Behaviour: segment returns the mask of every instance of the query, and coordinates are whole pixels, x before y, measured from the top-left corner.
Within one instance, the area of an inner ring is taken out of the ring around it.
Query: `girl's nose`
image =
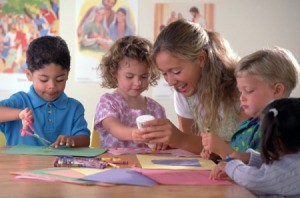
[[[137,78],[134,80],[134,84],[137,85],[141,85],[142,83],[141,79]]]

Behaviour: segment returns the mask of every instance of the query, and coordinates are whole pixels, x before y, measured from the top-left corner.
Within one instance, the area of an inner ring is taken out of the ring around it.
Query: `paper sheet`
[[[98,182],[108,183],[117,184],[138,185],[136,186],[150,186],[157,185],[157,182],[156,182],[148,177],[136,171],[128,169],[122,168],[118,169],[111,169],[104,172],[99,173],[87,176],[81,179],[84,180]]]
[[[80,179],[86,176],[86,174],[96,174],[95,170],[89,170],[89,168],[81,168],[83,172],[79,171],[80,168],[74,168],[76,169],[71,168],[67,168],[63,167],[64,168],[50,168],[34,170],[30,170],[23,172],[12,173],[12,174],[17,175],[16,178],[21,179],[32,179],[44,181],[64,182],[76,184],[89,185],[91,185],[112,186],[114,184],[106,184],[98,182],[83,180]],[[99,168],[99,171],[103,171],[102,169],[100,170]]]
[[[3,154],[19,154],[34,155],[61,156],[65,155],[72,156],[91,157],[95,157],[102,154],[106,151],[106,149],[88,148],[73,148],[67,147],[51,148],[47,146],[37,146],[21,145],[17,145],[12,147],[1,152],[0,153]]]
[[[143,169],[163,169],[182,170],[211,170],[216,166],[214,162],[210,160],[206,160],[201,158],[189,158],[175,157],[171,157],[152,155],[137,155],[137,159],[138,159],[140,164]],[[197,167],[193,166],[180,166],[168,165],[156,164],[152,163],[152,160],[178,160],[178,159],[182,160],[183,159],[188,159],[186,160],[192,159],[196,159],[200,161],[201,166]]]
[[[148,170],[137,168],[133,169],[149,177],[154,180],[160,184],[171,185],[232,185],[232,183],[226,180],[211,180],[209,179],[210,171],[204,170],[195,171],[185,170]]]
[[[169,149],[160,151],[156,151],[154,152],[149,148],[109,148],[108,151],[108,153],[110,153],[114,155],[131,154],[170,154],[174,156],[179,156],[194,157],[199,156],[199,155],[186,151],[179,149]]]

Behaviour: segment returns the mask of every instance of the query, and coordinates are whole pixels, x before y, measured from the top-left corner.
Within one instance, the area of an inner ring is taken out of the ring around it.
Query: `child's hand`
[[[156,150],[166,150],[168,146],[167,144],[158,143],[157,145],[156,143]]]
[[[219,162],[217,166],[211,171],[210,178],[211,180],[215,180],[224,179],[228,178],[228,177],[225,171],[226,162]]]
[[[30,124],[32,124],[34,120],[33,119],[33,115],[32,111],[28,108],[26,108],[19,113],[19,117],[22,121],[22,127],[21,134],[22,136],[26,135],[25,132]]]
[[[58,148],[60,146],[64,146],[75,147],[75,143],[74,136],[71,136],[59,135],[57,139],[51,146],[55,148]]]
[[[203,149],[201,153],[200,152],[200,157],[204,159],[210,159],[210,155],[211,153],[207,150]]]
[[[201,133],[202,140],[202,144],[205,151],[206,150],[209,154],[211,153],[215,153],[219,155],[223,148],[226,147],[227,147],[227,143],[222,140],[221,138],[216,135],[212,133]]]
[[[137,144],[144,143],[148,142],[147,141],[147,140],[142,137],[141,133],[139,133],[139,129],[135,128],[132,130],[132,141]]]

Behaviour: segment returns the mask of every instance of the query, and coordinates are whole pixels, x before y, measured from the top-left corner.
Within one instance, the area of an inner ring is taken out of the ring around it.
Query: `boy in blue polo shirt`
[[[87,127],[87,123],[84,117],[84,107],[80,102],[72,98],[67,97],[64,91],[70,68],[70,55],[68,47],[65,41],[61,37],[47,36],[43,36],[34,40],[29,44],[26,56],[27,67],[26,72],[27,79],[33,82],[28,93],[20,92],[13,94],[10,98],[0,101],[0,130],[5,134],[6,140],[6,145],[11,146],[18,144],[37,145],[39,146],[44,145],[42,141],[32,136],[21,136],[20,130],[28,127],[28,124],[32,123],[38,135],[43,138],[51,142],[52,147],[64,146],[81,147],[89,146],[90,136],[90,132]]]

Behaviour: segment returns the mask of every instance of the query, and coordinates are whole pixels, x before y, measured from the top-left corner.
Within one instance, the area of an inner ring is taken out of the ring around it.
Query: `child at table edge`
[[[243,159],[246,163],[249,157],[250,156],[244,153],[249,148],[256,150],[260,150],[260,141],[261,135],[259,125],[259,117],[260,113],[268,103],[274,100],[288,97],[297,84],[299,76],[299,65],[291,52],[283,48],[275,47],[272,49],[263,49],[246,56],[240,60],[235,71],[238,88],[241,94],[240,97],[242,107],[245,112],[250,118],[240,123],[238,128],[232,136],[230,143],[228,144],[212,133],[205,134],[201,134],[205,151],[201,153],[201,157],[208,158],[210,152],[218,155],[223,159],[229,158],[227,157],[235,151],[234,156],[236,158]]]
[[[151,115],[157,118],[166,118],[165,109],[157,102],[149,97],[141,95],[150,86],[156,85],[160,75],[158,70],[151,61],[150,57],[150,53],[152,49],[152,44],[147,39],[137,36],[127,36],[121,38],[116,41],[102,58],[99,68],[100,73],[103,80],[101,84],[104,88],[116,89],[111,93],[106,93],[101,96],[96,108],[94,125],[94,129],[100,133],[101,146],[105,148],[127,147],[136,148],[147,148],[147,141],[136,133],[137,129],[136,118],[141,115]],[[156,145],[157,150],[163,149],[161,145]]]
[[[221,162],[212,170],[210,178],[213,179],[223,179],[229,177],[236,183],[246,188],[251,191],[256,195],[289,196],[300,196],[300,136],[299,132],[300,128],[300,98],[282,98],[274,101],[267,106],[262,113],[261,118],[261,130],[262,134],[261,143],[261,153],[248,148],[247,153],[250,157],[249,162],[245,163],[238,159],[225,162]]]
[[[26,74],[28,80],[33,81],[28,93],[21,91],[12,95],[7,99],[0,101],[0,130],[5,134],[7,147],[19,144],[42,146],[44,145],[41,141],[31,136],[21,136],[20,130],[25,129],[29,130],[28,125],[33,124],[37,134],[43,138],[51,142],[53,147],[63,146],[80,147],[84,147],[89,146],[90,132],[87,127],[87,123],[84,117],[84,107],[80,102],[67,96],[64,92],[70,69],[70,55],[68,47],[65,41],[61,38],[57,36],[44,36],[33,40],[29,45],[26,54],[26,61],[27,65]]]

